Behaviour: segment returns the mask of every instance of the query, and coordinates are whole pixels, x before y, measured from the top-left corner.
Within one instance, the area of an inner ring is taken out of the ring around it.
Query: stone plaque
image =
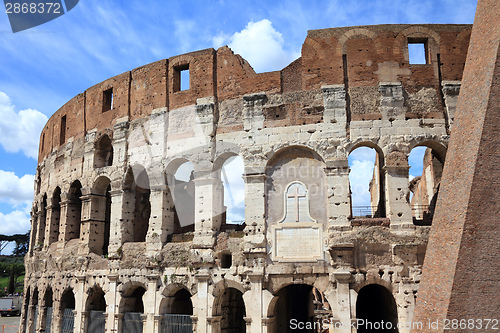
[[[272,255],[274,261],[315,261],[323,259],[322,240],[322,225],[317,223],[280,223],[282,224],[272,226],[272,236],[273,240]]]

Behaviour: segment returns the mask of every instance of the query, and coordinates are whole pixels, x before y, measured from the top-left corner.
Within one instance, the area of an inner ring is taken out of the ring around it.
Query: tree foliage
[[[27,234],[4,235],[0,234],[0,255],[2,250],[6,247],[9,242],[14,242],[16,243],[15,248],[13,252],[13,255],[18,256],[22,256],[26,254],[28,250],[29,246],[29,232],[25,233]]]

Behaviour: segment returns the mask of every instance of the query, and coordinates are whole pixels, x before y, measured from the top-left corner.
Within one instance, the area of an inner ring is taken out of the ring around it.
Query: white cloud
[[[36,159],[38,154],[39,137],[42,129],[48,119],[44,114],[36,110],[30,109],[22,110],[16,113],[15,106],[11,104],[10,98],[3,92],[0,91],[0,143],[7,152],[15,153],[21,151],[28,157]]]
[[[349,163],[350,169],[349,178],[352,195],[352,206],[371,206],[371,196],[369,190],[369,184],[373,177],[374,164],[376,156],[376,152],[374,149],[366,147],[361,147],[354,150],[349,156]]]
[[[23,210],[16,210],[10,213],[6,214],[0,213],[0,219],[1,233],[9,235],[16,234],[23,234],[30,230],[30,222],[29,205]]]
[[[264,19],[257,22],[250,21],[242,31],[235,33],[229,37],[222,33],[212,38],[213,47],[219,47],[226,43],[234,52],[239,54],[249,62],[256,72],[262,72],[279,70],[285,67],[291,62],[301,56],[299,52],[288,51],[284,47],[284,39],[281,33],[274,28],[271,21]]]
[[[20,178],[13,172],[11,172],[0,170],[0,201],[8,204],[17,206],[25,204],[29,205],[33,198],[34,193],[33,189],[34,185],[34,175],[25,175]]]

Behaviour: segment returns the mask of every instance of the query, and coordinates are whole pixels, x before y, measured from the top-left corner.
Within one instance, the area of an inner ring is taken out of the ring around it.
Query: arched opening
[[[315,323],[314,318],[314,313],[316,306],[314,302],[315,298],[312,286],[301,284],[293,284],[280,289],[276,295],[274,302],[271,303],[270,315],[275,316],[275,332],[288,332],[292,333],[297,332],[305,332],[310,333],[317,332],[314,328]],[[323,308],[327,305],[319,305],[318,303],[317,308]]]
[[[191,294],[188,290],[181,288],[172,295],[163,299],[160,305],[160,312],[163,316],[162,321],[162,333],[181,332],[192,332],[192,321],[191,317],[193,314],[193,307],[191,299]]]
[[[23,310],[24,318],[23,322],[25,329],[26,332],[28,329],[29,320],[31,315],[29,306],[31,293],[30,292],[30,288],[28,285],[28,287],[25,294],[23,305]]]
[[[110,237],[111,215],[111,193],[110,195],[111,188],[110,181],[107,177],[101,176],[96,180],[92,189],[92,193],[94,197],[90,204],[96,207],[95,212],[96,220],[91,222],[98,228],[94,230],[90,230],[91,236],[96,238],[91,239],[89,246],[95,254],[104,255],[104,256],[108,254],[109,241]]]
[[[139,165],[128,170],[125,182],[125,186],[134,194],[134,214],[132,224],[132,242],[145,242],[149,226],[149,221],[151,213],[150,188],[149,176],[144,168]]]
[[[294,217],[290,217],[287,211],[287,207],[293,207],[285,204],[288,200],[287,191],[292,183],[300,182],[305,187],[304,191],[307,191],[307,200],[306,204],[309,208],[309,215],[312,220],[325,224],[327,220],[327,186],[324,161],[317,153],[305,147],[294,146],[279,152],[270,160],[266,169],[266,181],[267,219],[269,224],[276,224],[289,218],[294,219]],[[294,207],[300,200],[295,200],[291,203]],[[308,221],[298,221],[301,222],[310,222]]]
[[[44,194],[42,200],[41,207],[38,224],[37,246],[37,248],[42,248],[44,243],[45,237],[46,222],[47,212],[47,194]]]
[[[72,289],[67,289],[63,294],[61,301],[61,314],[60,319],[62,316],[62,329],[64,333],[68,332],[70,333],[74,331],[74,318],[75,302],[75,298]]]
[[[120,312],[124,314],[123,319],[123,326],[122,333],[134,333],[143,331],[143,320],[141,315],[144,313],[144,308],[143,297],[146,291],[146,289],[140,286],[129,289],[122,297],[120,309]]]
[[[348,163],[350,170],[349,175],[349,179],[351,198],[351,218],[374,218],[385,217],[384,173],[382,169],[384,164],[383,155],[377,148],[359,145],[351,151],[348,157]]]
[[[172,192],[173,188],[174,214],[174,227],[173,234],[182,234],[195,231],[195,195],[194,172],[194,168],[192,163],[186,160],[184,163],[180,164],[173,174],[173,177],[169,177],[170,179],[169,186]]]
[[[33,332],[36,332],[37,328],[36,326],[38,321],[39,311],[39,305],[38,307],[39,295],[38,288],[35,287],[33,294],[32,304],[34,308],[34,312],[32,315],[31,320],[32,324]]]
[[[431,225],[437,199],[444,163],[444,157],[439,152],[432,148],[424,146],[419,146],[412,149],[409,155],[408,162],[410,167],[409,174],[409,181],[410,197],[407,199],[411,205],[414,224],[419,225]]]
[[[113,162],[113,150],[112,143],[108,135],[103,135],[96,144],[94,152],[94,167],[99,168],[109,166],[111,166]]]
[[[220,171],[220,175],[223,186],[223,204],[221,218],[221,229],[237,229],[237,225],[243,225],[245,221],[245,184],[243,179],[244,167],[243,159],[239,156],[230,156],[223,164]]]
[[[45,332],[51,332],[53,313],[53,294],[52,290],[49,286],[45,292],[44,301],[45,309],[44,320],[44,324],[42,320],[42,327],[46,328],[45,329]]]
[[[358,322],[358,333],[371,332],[385,332],[389,333],[398,332],[397,326],[398,322],[397,307],[394,297],[385,287],[377,284],[370,284],[360,289],[356,303],[356,315]]]
[[[66,241],[80,238],[81,221],[82,199],[81,201],[82,193],[82,186],[79,180],[75,180],[72,184],[68,193],[68,198],[67,217],[66,224],[65,237]]]
[[[60,219],[60,211],[61,195],[61,191],[60,187],[56,187],[53,193],[52,199],[52,203],[51,214],[49,224],[49,245],[53,243],[58,241],[59,237]]]
[[[106,305],[105,295],[101,287],[96,286],[88,290],[88,294],[87,305],[86,307],[89,312],[86,332],[93,333],[104,333],[105,329],[106,317],[105,319]]]
[[[219,327],[214,327],[214,332],[229,333],[242,333],[246,332],[246,324],[244,319],[246,315],[246,311],[242,292],[234,288],[227,288],[215,299],[214,310],[214,316],[219,316],[220,318]]]

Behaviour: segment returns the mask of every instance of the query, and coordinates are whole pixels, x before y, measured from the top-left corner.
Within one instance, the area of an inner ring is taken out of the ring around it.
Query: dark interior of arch
[[[61,308],[62,310],[67,309],[75,309],[75,299],[74,294],[72,290],[67,290],[63,295],[61,299]]]
[[[284,332],[291,333],[304,332],[311,333],[316,332],[312,329],[307,329],[309,322],[309,327],[311,327],[314,316],[314,306],[313,301],[312,286],[301,284],[290,285],[280,290],[277,294],[278,299],[275,306],[274,313],[276,320],[276,332]],[[299,325],[295,328],[290,324],[294,322],[299,323],[303,323],[303,329],[299,329]]]
[[[124,313],[128,312],[139,313],[144,313],[143,295],[145,294],[146,290],[142,287],[138,287],[128,296],[124,296],[122,302],[122,311],[120,311]]]
[[[94,155],[94,167],[99,168],[107,166],[111,166],[113,161],[113,149],[112,144],[110,138],[105,134],[99,141],[96,146],[96,149]]]
[[[193,315],[193,307],[191,299],[191,295],[189,291],[185,289],[180,289],[172,296],[167,305],[166,313],[171,314]]]
[[[104,236],[102,252],[104,256],[108,254],[109,241],[110,237],[111,215],[111,194],[110,196],[111,187],[112,186],[108,185],[106,192],[105,214],[104,227]]]
[[[398,320],[397,313],[397,308],[395,300],[393,296],[385,287],[376,284],[372,284],[364,287],[359,291],[356,304],[356,316],[358,320],[362,319],[366,322],[374,323],[371,325],[358,325],[357,333],[372,332],[398,332],[397,327]],[[392,323],[383,327],[376,328],[375,323],[383,323]]]
[[[89,293],[87,303],[87,307],[89,311],[101,311],[105,312],[106,310],[106,304],[104,292],[99,288],[93,288],[89,290]]]
[[[77,180],[72,184],[68,193],[68,198],[70,202],[68,205],[67,230],[66,240],[75,239],[80,238],[80,229],[81,219],[82,201],[81,199],[82,195],[82,187],[81,182]]]
[[[145,242],[148,229],[149,225],[149,219],[151,214],[150,193],[150,189],[149,178],[145,170],[139,173],[135,181],[135,205],[133,225],[133,242]]]
[[[50,289],[49,287],[45,293],[44,302],[46,307],[52,307],[53,305],[53,293],[51,287]]]
[[[243,294],[238,290],[234,288],[226,288],[221,296],[220,305],[220,310],[219,314],[222,316],[220,324],[221,333],[242,333],[246,332],[246,325],[244,319],[246,315],[245,309],[245,305],[243,299]]]

